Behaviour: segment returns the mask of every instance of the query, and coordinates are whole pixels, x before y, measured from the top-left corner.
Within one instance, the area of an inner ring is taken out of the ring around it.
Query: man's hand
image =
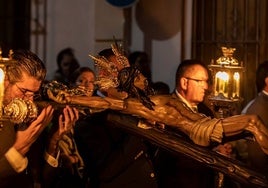
[[[55,157],[57,153],[58,143],[58,141],[62,138],[63,134],[64,134],[70,131],[74,126],[76,122],[79,118],[79,113],[77,109],[76,108],[72,108],[67,105],[63,110],[63,114],[60,115],[58,121],[58,126],[59,124],[57,131],[54,132],[48,141],[47,152],[51,155]]]
[[[67,105],[63,110],[63,114],[60,115],[58,121],[59,124],[58,135],[61,136],[65,133],[70,131],[74,126],[76,122],[79,118],[79,113],[77,109],[76,108],[72,108]]]
[[[215,151],[225,156],[230,157],[231,157],[232,151],[232,145],[228,143],[226,143],[222,145],[222,144],[219,145],[213,149]]]
[[[28,128],[22,131],[18,131],[16,134],[16,140],[13,146],[16,150],[24,156],[29,150],[32,144],[36,141],[38,137],[51,120],[52,119],[54,110],[50,104],[48,107],[44,108],[40,114],[35,121],[32,122],[28,127]]]

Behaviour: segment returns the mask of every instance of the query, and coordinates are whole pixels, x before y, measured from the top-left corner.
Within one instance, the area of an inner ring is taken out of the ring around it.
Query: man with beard
[[[44,138],[41,134],[51,121],[54,116],[55,118],[54,109],[50,104],[42,109],[37,118],[23,124],[19,124],[1,119],[0,138],[0,187],[27,187],[40,186],[49,187],[56,176],[58,164],[58,160],[59,152],[57,144],[63,134],[71,129],[78,118],[78,111],[74,108],[67,106],[60,112],[55,126],[50,129],[48,136],[44,141],[39,139]],[[4,93],[3,105],[9,104],[13,99],[17,99],[33,101],[35,96],[39,89],[41,84],[45,77],[46,71],[44,64],[34,53],[26,50],[18,50],[13,53],[11,57],[13,62],[6,64],[6,73],[4,83],[5,88]]]

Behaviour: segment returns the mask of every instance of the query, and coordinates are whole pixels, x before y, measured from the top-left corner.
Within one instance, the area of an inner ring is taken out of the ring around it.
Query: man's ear
[[[188,85],[188,80],[186,78],[182,77],[180,80],[180,85],[183,90],[186,90]]]

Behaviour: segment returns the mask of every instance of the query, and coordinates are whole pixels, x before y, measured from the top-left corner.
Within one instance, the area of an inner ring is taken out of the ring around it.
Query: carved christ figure
[[[173,127],[186,134],[195,143],[202,146],[208,146],[213,142],[221,143],[224,137],[234,136],[246,131],[251,133],[262,149],[264,153],[268,154],[268,130],[260,119],[255,115],[239,115],[228,117],[223,119],[211,118],[199,113],[194,113],[173,95],[154,95],[148,84],[147,80],[134,65],[130,66],[126,57],[121,54],[117,45],[113,45],[112,48],[117,60],[116,62],[111,62],[105,57],[97,57],[91,56],[99,69],[97,76],[97,83],[100,89],[105,89],[106,92],[114,92],[110,96],[116,96],[114,97],[84,96],[70,92],[67,88],[59,89],[59,87],[54,87],[52,82],[46,91],[49,98],[59,103],[79,105],[88,107],[97,111],[101,110],[110,109],[142,118],[155,123]]]
[[[238,115],[220,119],[207,117],[202,114],[194,113],[174,96],[170,95],[156,95],[138,98],[133,98],[119,99],[107,97],[91,96],[83,96],[73,95],[66,91],[59,91],[56,95],[54,91],[48,89],[47,92],[49,98],[59,103],[79,105],[88,107],[94,109],[101,110],[110,109],[118,111],[122,113],[129,114],[148,120],[148,122],[153,122],[174,127],[189,136],[192,141],[197,144],[203,146],[209,146],[213,142],[221,143],[223,138],[239,134],[245,131],[249,131],[254,137],[261,147],[264,153],[268,154],[268,131],[260,119],[255,115]],[[133,90],[140,89],[137,88]]]

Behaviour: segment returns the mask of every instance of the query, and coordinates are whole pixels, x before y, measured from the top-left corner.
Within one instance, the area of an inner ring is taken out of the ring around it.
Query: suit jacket
[[[103,112],[94,114],[86,119],[78,121],[75,127],[75,137],[78,149],[85,162],[88,171],[87,172],[90,178],[90,186],[96,188],[126,187],[130,188],[143,187],[153,188],[157,186],[153,168],[151,162],[146,155],[146,147],[142,139],[126,132],[117,127],[112,126],[109,122],[106,121],[108,110]]]
[[[40,183],[45,182],[46,187],[49,187],[50,183],[54,181],[54,178],[56,178],[57,168],[55,168],[46,163],[43,158],[44,149],[44,145],[40,143],[46,143],[42,141],[46,137],[40,137],[32,146],[29,151],[27,155],[28,161],[28,167],[22,173],[17,173],[12,167],[6,158],[5,153],[11,148],[14,143],[16,138],[16,134],[15,125],[8,121],[3,121],[0,130],[0,188],[11,187],[19,187],[26,188],[32,187],[34,182]]]
[[[259,172],[264,174],[267,178],[268,176],[268,157],[261,149],[258,143],[254,141],[250,140],[247,141],[248,147],[248,161],[250,166]],[[268,124],[268,97],[265,93],[261,92],[255,99],[253,103],[248,107],[246,114],[254,114],[258,115],[265,125],[267,128]]]
[[[175,187],[186,188],[210,188],[214,187],[214,174],[213,170],[207,167],[203,164],[186,156],[182,154],[175,154],[165,150],[160,149],[157,156],[155,161],[156,169],[158,174],[159,182],[159,186],[165,188],[171,188]],[[174,92],[172,96],[183,102]],[[185,139],[189,139],[189,137],[185,135]],[[188,105],[184,103],[186,107]]]
[[[2,123],[2,127],[0,131],[0,180],[0,187],[9,187],[19,185],[17,186],[22,185],[26,183],[27,179],[24,172],[22,173],[17,173],[12,167],[8,161],[5,156],[5,153],[11,148],[14,143],[16,136],[14,124],[8,121],[4,121],[0,123]],[[21,180],[25,180],[25,183],[21,182]],[[20,184],[16,183],[20,182]]]

